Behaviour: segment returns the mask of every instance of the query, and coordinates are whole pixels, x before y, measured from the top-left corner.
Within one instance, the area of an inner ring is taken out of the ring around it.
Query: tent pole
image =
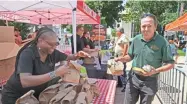
[[[8,26],[8,20],[6,20],[6,26]]]
[[[76,9],[75,7],[72,11],[72,20],[73,34],[73,43],[74,49],[74,53],[77,53],[77,47],[76,43],[77,45],[76,40]]]
[[[185,67],[183,68],[187,69],[187,40],[186,42],[186,46],[185,44],[186,48],[185,57],[185,63],[184,61]]]
[[[100,40],[101,36],[100,38],[100,32],[101,20],[101,16],[99,22],[100,22],[99,25],[99,49],[101,49],[101,38]],[[98,10],[98,13],[100,17],[101,15],[101,10]]]

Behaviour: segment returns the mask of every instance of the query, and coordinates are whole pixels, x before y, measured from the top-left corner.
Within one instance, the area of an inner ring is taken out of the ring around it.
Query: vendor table
[[[99,89],[100,93],[99,97],[95,97],[92,102],[91,104],[114,104],[115,93],[116,91],[116,86],[117,82],[114,80],[99,79],[97,79],[98,81],[97,85]]]
[[[86,68],[87,72],[89,78],[93,78],[104,79],[112,79],[112,76],[107,74],[107,65],[101,64],[101,69],[99,70],[95,68],[97,67],[93,67],[96,65],[94,64],[84,64],[82,65]]]

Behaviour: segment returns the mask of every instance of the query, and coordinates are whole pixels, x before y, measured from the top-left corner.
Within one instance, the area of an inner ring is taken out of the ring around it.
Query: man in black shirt
[[[17,55],[16,60],[15,72],[13,74],[7,82],[2,91],[2,104],[15,104],[16,100],[27,92],[31,90],[35,90],[34,96],[37,98],[42,91],[49,86],[56,83],[59,79],[61,75],[62,76],[69,71],[67,67],[68,66],[62,66],[55,70],[54,71],[55,65],[55,63],[66,60],[74,60],[80,57],[84,57],[89,55],[84,52],[80,51],[79,50],[78,54],[72,55],[67,55],[56,50],[56,46],[58,45],[57,37],[54,31],[46,27],[44,27],[39,30],[34,40],[27,44],[22,48],[20,50]]]
[[[98,51],[98,49],[90,49],[86,47],[85,47],[82,36],[83,36],[84,30],[83,26],[82,25],[78,25],[76,28],[77,33],[76,38],[77,49],[76,52],[82,51],[81,50],[89,53],[90,52]],[[72,53],[74,53],[74,47],[73,40],[73,36],[71,36],[71,41],[72,49]]]

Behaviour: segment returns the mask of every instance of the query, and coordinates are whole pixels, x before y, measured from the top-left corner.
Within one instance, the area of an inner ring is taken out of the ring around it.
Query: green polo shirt
[[[165,38],[160,35],[156,33],[155,32],[155,36],[151,40],[147,42],[143,39],[143,35],[141,34],[137,35],[133,40],[131,46],[130,45],[128,53],[133,60],[132,68],[133,67],[137,67],[141,68],[145,65],[150,65],[154,67],[155,68],[161,67],[163,63],[174,63],[174,61],[171,52],[169,44]]]

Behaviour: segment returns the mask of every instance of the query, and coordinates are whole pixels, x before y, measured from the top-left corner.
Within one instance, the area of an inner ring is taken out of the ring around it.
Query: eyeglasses
[[[54,47],[58,46],[59,44],[59,42],[51,43],[45,40],[44,40],[49,46]]]

